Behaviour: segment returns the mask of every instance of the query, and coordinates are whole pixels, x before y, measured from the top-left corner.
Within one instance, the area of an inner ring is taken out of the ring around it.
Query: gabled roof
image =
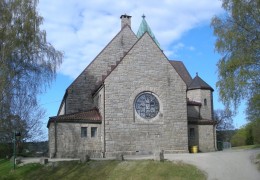
[[[97,83],[96,87],[92,93],[92,96],[94,96],[99,89],[101,87],[102,87],[103,84],[105,80],[117,67],[123,60],[125,57],[135,46],[145,35],[147,33],[148,35],[154,42],[158,47],[160,49],[160,48],[156,43],[149,33],[147,32],[145,32],[136,42],[129,50],[128,52],[125,52],[123,57],[119,59],[121,60],[119,61],[118,62],[117,60],[116,65],[111,66],[111,70],[107,72],[107,74],[102,76],[102,80],[101,81]],[[163,54],[166,58],[167,59],[168,59],[162,51],[160,50]]]
[[[58,115],[62,107],[62,103],[65,101],[67,94],[68,96],[69,89],[73,87],[73,85],[77,83],[77,82],[80,77],[85,77],[86,79],[85,75],[89,72],[89,68],[90,69],[92,64],[99,58],[100,58],[101,54],[105,52],[105,50],[112,46],[115,40],[120,37],[120,35],[124,33],[124,31],[130,30],[132,37],[136,37],[134,38],[130,38],[133,39],[135,41],[139,40],[138,39],[135,34],[132,30],[130,26],[129,25],[125,25],[114,37],[102,50],[88,65],[74,80],[68,87],[66,90],[60,105],[59,108],[58,113]],[[100,78],[101,76],[102,82],[105,75],[106,77],[106,74],[102,74],[96,77],[99,78]],[[115,54],[117,53],[111,53],[111,59],[115,59]],[[118,57],[118,61],[114,62],[117,64],[120,60],[120,57]],[[96,86],[100,86],[100,82],[98,82],[97,81]],[[113,67],[115,65],[111,65],[111,70]],[[104,67],[107,68],[107,67],[108,66]],[[95,89],[95,87],[92,88]],[[126,37],[125,39],[127,40]]]
[[[174,68],[181,77],[188,87],[190,83],[191,83],[192,79],[184,64],[182,63],[184,62],[178,61],[169,60],[169,61]]]
[[[77,123],[101,123],[102,119],[101,115],[100,114],[98,109],[96,108],[93,109],[88,111],[74,113],[70,114],[62,115],[51,117],[50,117],[48,122],[47,127],[49,127],[50,123],[55,122],[60,122]]]
[[[145,19],[145,18],[144,14],[143,17],[142,15],[143,19],[140,25],[138,30],[137,35],[138,38],[142,37],[145,32],[147,32],[152,38],[158,46],[159,48],[160,46],[160,45],[156,38],[155,37],[155,36],[152,31]]]
[[[87,72],[92,63],[94,63],[94,62],[107,48],[113,43],[116,38],[118,38],[121,33],[127,28],[129,28],[133,35],[136,36],[135,33],[134,33],[129,25],[127,25],[123,27],[114,37],[102,50],[88,65],[81,73],[70,85],[67,89],[69,89],[72,85],[73,87],[73,85],[81,75]]]
[[[188,90],[200,89],[204,89],[214,91],[214,89],[199,77],[198,74],[196,76],[192,81],[188,87]]]

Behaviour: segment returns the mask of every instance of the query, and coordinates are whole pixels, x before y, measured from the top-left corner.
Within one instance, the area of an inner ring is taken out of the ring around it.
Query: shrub
[[[0,143],[0,158],[6,158],[7,156],[10,157],[11,156],[13,152],[11,151],[13,151],[12,146],[10,143]]]

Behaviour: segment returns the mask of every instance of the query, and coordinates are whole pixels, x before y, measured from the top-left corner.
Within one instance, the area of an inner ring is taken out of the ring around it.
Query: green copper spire
[[[137,37],[139,38],[146,32],[148,32],[151,37],[152,37],[156,44],[160,47],[160,45],[156,38],[155,37],[151,29],[147,23],[145,19],[145,15],[142,16],[143,19],[140,25],[137,33]]]

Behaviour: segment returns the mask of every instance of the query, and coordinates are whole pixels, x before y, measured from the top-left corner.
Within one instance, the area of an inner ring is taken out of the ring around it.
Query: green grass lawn
[[[44,166],[39,164],[29,164],[24,166],[18,167],[14,172],[12,169],[12,162],[5,160],[0,160],[0,179],[28,179],[32,180],[35,179],[39,180],[44,179],[52,180],[65,179],[77,179],[75,180],[83,179],[100,180],[104,179],[119,180],[160,180],[166,179],[181,180],[197,180],[206,179],[205,174],[199,170],[194,166],[181,163],[175,163],[168,161],[162,162],[150,160],[130,161],[117,161],[113,160],[99,161],[90,161],[86,163],[81,163],[73,161],[69,162],[60,162],[53,165]]]

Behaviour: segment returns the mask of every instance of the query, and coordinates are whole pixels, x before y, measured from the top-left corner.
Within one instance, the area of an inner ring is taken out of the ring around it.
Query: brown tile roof
[[[47,127],[49,127],[50,123],[55,122],[55,121],[59,123],[60,122],[77,123],[100,123],[102,122],[102,118],[100,114],[98,109],[96,108],[95,108],[88,111],[74,113],[70,114],[62,115],[58,116],[50,117],[48,122]]]
[[[184,64],[182,63],[184,62],[178,61],[169,60],[169,61],[174,68],[184,81],[188,87],[190,83],[191,83],[192,79]]]
[[[199,77],[198,74],[196,76],[189,85],[188,88],[188,90],[199,89],[205,89],[209,90],[214,91],[214,89]]]
[[[199,102],[193,101],[188,100],[187,103],[187,105],[194,106],[200,106],[203,105]]]
[[[216,121],[207,119],[201,119],[190,117],[188,117],[188,124],[199,125],[216,125]]]

